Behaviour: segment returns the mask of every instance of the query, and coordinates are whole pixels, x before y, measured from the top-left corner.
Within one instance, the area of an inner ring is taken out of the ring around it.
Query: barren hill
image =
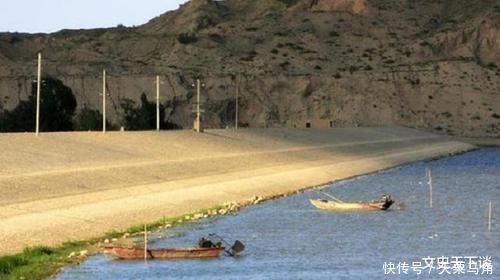
[[[202,101],[206,111],[205,118],[208,127],[224,127],[234,125],[235,94],[240,93],[240,122],[252,127],[313,126],[333,125],[338,126],[393,124],[434,129],[445,133],[469,136],[500,136],[500,2],[492,0],[475,1],[455,0],[426,1],[422,0],[192,0],[175,11],[166,13],[141,26],[88,30],[65,30],[51,34],[0,34],[0,108],[11,108],[28,95],[35,72],[36,52],[42,51],[46,59],[44,67],[45,73],[59,78],[73,89],[79,104],[100,108],[100,72],[104,67],[112,76],[109,82],[112,117],[118,123],[120,97],[137,98],[144,92],[154,99],[154,75],[162,75],[162,102],[167,105],[167,118],[185,127],[190,126],[195,96],[191,84],[196,77],[201,77],[206,84]]]

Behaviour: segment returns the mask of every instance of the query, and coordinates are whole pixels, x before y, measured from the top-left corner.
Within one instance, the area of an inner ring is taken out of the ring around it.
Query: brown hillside
[[[43,51],[45,59],[45,73],[60,78],[73,89],[80,105],[100,108],[100,71],[105,67],[111,75],[109,81],[111,118],[118,123],[120,113],[119,100],[124,97],[137,99],[143,91],[154,99],[154,74],[162,75],[162,101],[168,106],[167,115],[173,121],[185,127],[190,125],[195,97],[191,84],[196,77],[202,77],[206,84],[202,100],[208,127],[231,127],[234,123],[235,95],[238,90],[241,96],[240,121],[254,127],[279,126],[304,126],[308,121],[314,126],[332,123],[337,126],[392,124],[435,129],[444,133],[471,136],[500,136],[500,3],[492,0],[477,1],[453,0],[430,1],[418,0],[192,0],[175,11],[164,14],[139,27],[87,30],[62,31],[52,34],[0,34],[0,98],[4,108],[11,108],[27,96],[36,68],[36,52]]]

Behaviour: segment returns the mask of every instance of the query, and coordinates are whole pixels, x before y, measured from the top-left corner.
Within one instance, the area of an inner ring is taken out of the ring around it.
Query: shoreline
[[[68,240],[87,240],[94,244],[113,237],[108,233],[112,230],[124,234],[124,229],[130,229],[130,225],[144,225],[163,217],[181,217],[215,205],[227,205],[230,201],[241,207],[250,205],[254,202],[274,199],[311,189],[323,187],[333,182],[378,172],[414,162],[432,159],[472,150],[478,147],[419,131],[400,128],[360,128],[356,129],[315,130],[244,130],[240,135],[225,131],[211,131],[205,135],[194,135],[181,132],[180,136],[203,142],[212,135],[216,135],[203,148],[210,147],[210,153],[217,153],[219,146],[223,148],[219,155],[214,156],[202,154],[195,162],[202,172],[215,166],[230,171],[221,173],[194,174],[191,170],[182,169],[180,174],[192,174],[187,177],[166,181],[86,192],[12,204],[0,204],[0,220],[5,226],[0,231],[0,241],[7,245],[1,254],[14,254],[28,246],[44,245],[57,246]],[[136,134],[150,140],[150,135],[163,141],[165,136],[175,138],[178,134],[149,134]],[[117,172],[138,172],[132,164],[132,170],[120,167],[115,171],[112,166],[104,165],[103,170]],[[73,174],[71,170],[64,171],[63,187]],[[232,153],[226,151],[227,139],[231,139],[229,147],[234,146]],[[33,179],[52,179],[53,170],[49,170],[49,175]],[[245,155],[236,157],[242,162],[235,162],[231,155]],[[30,183],[31,177],[23,177],[24,182]],[[185,147],[191,151],[190,140]],[[25,170],[14,176],[23,176]],[[7,173],[4,179],[14,175]],[[90,175],[98,174],[100,168]],[[244,168],[233,168],[241,164]],[[0,185],[3,176],[0,172]]]
[[[457,152],[417,161],[407,162],[400,165],[390,167],[363,174],[361,174],[332,181],[319,185],[306,187],[302,189],[285,193],[264,197],[258,196],[244,202],[229,202],[223,205],[217,205],[206,209],[202,209],[194,213],[186,214],[179,217],[168,218],[168,222],[164,219],[147,224],[148,235],[162,232],[166,230],[190,223],[197,223],[204,220],[231,215],[235,215],[243,209],[251,207],[263,203],[280,199],[314,190],[321,190],[333,184],[355,179],[361,176],[368,176],[400,168],[420,162],[430,162],[446,158],[460,155],[479,150],[481,146],[470,150]],[[103,254],[102,245],[132,246],[136,246],[144,244],[138,240],[144,235],[143,225],[135,225],[130,227],[138,230],[116,231],[116,234],[112,234],[108,236],[99,238],[101,241],[91,244],[87,249],[93,248],[93,253],[83,256],[79,256],[77,251],[69,255],[74,257],[76,262],[64,266],[57,270],[52,276],[59,274],[66,266],[77,265],[88,257],[97,254]],[[161,235],[158,239],[162,239]]]
[[[500,138],[477,138],[457,137],[450,137],[450,138],[460,142],[468,143],[479,147],[491,148],[494,147],[500,147]]]

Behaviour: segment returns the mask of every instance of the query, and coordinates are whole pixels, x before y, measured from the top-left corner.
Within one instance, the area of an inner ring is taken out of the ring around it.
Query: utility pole
[[[433,208],[433,190],[432,177],[432,173],[430,169],[428,169],[428,177],[429,195],[429,204],[430,208]]]
[[[197,105],[196,126],[196,130],[199,134],[201,131],[201,124],[200,113],[201,115],[200,108],[200,98],[201,84],[200,79],[197,79]]]
[[[196,109],[192,111],[197,113],[196,114],[196,118],[193,124],[194,128],[195,131],[199,133],[203,132],[202,126],[201,123],[201,112],[202,114],[201,105],[201,87],[205,87],[205,84],[201,83],[200,79],[197,79],[195,85],[193,82],[192,87],[196,87],[197,94],[196,101]]]
[[[103,89],[102,93],[103,97],[103,134],[107,133],[106,132],[106,93],[106,71],[104,68],[103,73]]]
[[[42,58],[42,54],[40,53],[38,53],[38,61],[37,80],[37,88],[36,107],[36,132],[35,132],[37,137],[39,135],[40,111],[40,105],[41,85],[41,76]]]
[[[148,239],[147,224],[145,224],[144,227],[144,259],[147,264],[148,254]]]
[[[489,204],[488,219],[488,232],[492,232],[492,203],[490,200]]]
[[[239,95],[241,79],[241,76],[237,78],[239,79],[237,82],[236,87],[237,85],[236,94],[236,100],[235,121],[235,129],[238,130],[239,126]]]
[[[157,121],[156,126],[156,130],[159,131],[160,131],[160,77],[158,74],[156,77],[156,114]]]

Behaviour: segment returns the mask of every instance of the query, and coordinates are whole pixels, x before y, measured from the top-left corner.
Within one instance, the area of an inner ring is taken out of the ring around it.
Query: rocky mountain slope
[[[305,127],[308,122],[312,126],[399,125],[432,129],[454,135],[499,137],[500,130],[500,2],[493,0],[472,1],[460,0],[232,0],[192,0],[176,10],[162,15],[141,26],[130,28],[123,27],[89,30],[65,30],[51,34],[0,34],[0,107],[11,108],[28,95],[36,69],[36,53],[42,51],[45,58],[44,73],[59,78],[72,88],[80,105],[100,108],[101,72],[104,67],[109,74],[110,108],[114,122],[118,122],[120,113],[119,100],[124,97],[138,99],[143,92],[154,99],[154,75],[162,75],[162,102],[167,105],[167,118],[185,127],[190,127],[196,98],[192,83],[198,77],[206,84],[201,95],[206,125],[210,127],[234,126],[235,94],[240,93],[240,123],[254,127],[287,126]]]

